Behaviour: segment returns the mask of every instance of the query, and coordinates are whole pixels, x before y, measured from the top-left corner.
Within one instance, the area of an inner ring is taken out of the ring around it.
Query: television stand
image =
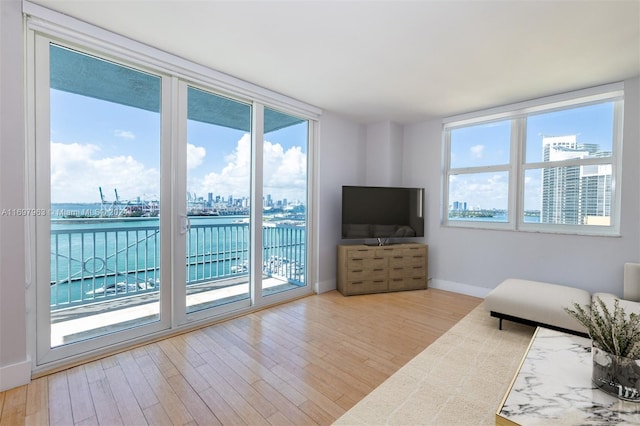
[[[344,296],[351,295],[409,290],[423,289],[427,288],[428,272],[428,245],[419,243],[401,243],[390,245],[381,246],[355,245],[338,245],[337,280],[337,288]]]

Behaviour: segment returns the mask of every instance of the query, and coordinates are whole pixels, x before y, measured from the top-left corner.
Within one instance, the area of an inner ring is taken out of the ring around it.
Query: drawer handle
[[[359,261],[363,260],[363,258],[352,258],[353,261]]]
[[[352,270],[352,272],[357,273],[363,272],[363,270],[361,269],[357,270]]]
[[[355,285],[360,285],[364,283],[361,281],[356,281],[358,282],[353,282],[350,284]]]
[[[377,283],[382,283],[385,281],[381,280],[375,280],[372,282]]]
[[[384,271],[384,269],[383,269],[377,268],[379,269],[374,269],[374,271]]]

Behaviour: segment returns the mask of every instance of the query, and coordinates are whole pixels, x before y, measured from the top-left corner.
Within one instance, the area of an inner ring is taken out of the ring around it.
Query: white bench
[[[564,308],[573,308],[573,304],[589,305],[591,301],[591,294],[585,290],[567,286],[519,279],[507,279],[500,284],[487,295],[484,302],[485,307],[493,317],[499,318],[499,328],[502,329],[502,319],[535,326],[540,326],[583,336],[588,336],[587,329],[565,312]]]

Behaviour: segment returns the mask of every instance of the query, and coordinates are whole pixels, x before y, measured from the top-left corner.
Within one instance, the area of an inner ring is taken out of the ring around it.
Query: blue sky
[[[57,90],[51,90],[51,194],[53,203],[74,202],[99,202],[99,187],[103,188],[107,200],[113,201],[115,188],[122,199],[159,199],[160,158],[160,117],[157,113]],[[211,191],[215,195],[240,197],[249,195],[249,164],[250,136],[244,132],[189,120],[187,128],[188,191],[204,197]],[[264,152],[265,195],[269,192],[274,199],[303,200],[306,189],[306,158],[307,124],[303,123],[265,135]]]
[[[594,143],[599,145],[601,151],[612,151],[613,115],[613,103],[608,102],[567,110],[563,110],[530,116],[527,121],[527,137],[526,158],[527,162],[542,162],[542,136],[554,136],[577,135],[576,139],[578,143]],[[510,155],[510,134],[511,130],[509,121],[500,121],[465,128],[453,129],[451,144],[451,168],[499,165],[508,164]],[[506,209],[508,204],[508,174],[504,172],[453,176],[450,182],[450,192],[449,203],[456,201],[467,202],[469,208]],[[539,173],[528,172],[525,184],[525,209],[536,210],[540,208],[540,184]]]

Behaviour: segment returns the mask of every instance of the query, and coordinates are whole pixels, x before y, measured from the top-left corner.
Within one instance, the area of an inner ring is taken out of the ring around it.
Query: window
[[[450,221],[483,221],[506,222],[508,213],[510,167],[511,121],[503,121],[483,123],[476,125],[451,129],[449,133],[450,172],[448,180],[449,194],[449,203],[448,216]],[[490,204],[483,200],[492,200]]]
[[[533,101],[476,114],[445,120],[443,131],[445,149],[443,192],[443,224],[450,226],[605,235],[616,235],[619,231],[619,198],[615,183],[620,177],[623,94],[622,84],[615,84],[560,96]]]

